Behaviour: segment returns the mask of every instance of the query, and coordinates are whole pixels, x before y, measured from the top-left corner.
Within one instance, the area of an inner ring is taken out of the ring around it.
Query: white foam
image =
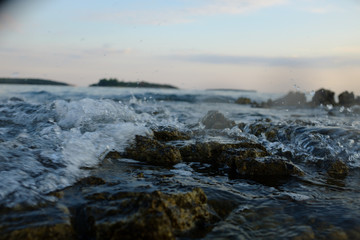
[[[150,134],[150,129],[145,125],[151,125],[152,118],[145,114],[138,114],[127,105],[109,100],[82,99],[77,101],[70,101],[58,100],[47,105],[40,106],[32,105],[27,106],[37,110],[27,113],[26,108],[15,111],[17,122],[22,124],[20,132],[14,135],[13,139],[7,139],[0,147],[2,161],[0,163],[1,168],[0,181],[0,201],[5,201],[5,205],[12,206],[21,202],[34,203],[43,198],[46,193],[69,186],[81,177],[86,176],[87,172],[84,168],[95,167],[102,159],[105,153],[111,150],[122,151],[138,135]],[[5,128],[4,132],[14,130]],[[11,149],[10,153],[5,149]]]

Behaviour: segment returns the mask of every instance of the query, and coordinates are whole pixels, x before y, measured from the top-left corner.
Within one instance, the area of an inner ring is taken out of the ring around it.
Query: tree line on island
[[[109,79],[100,79],[98,83],[92,84],[91,83],[90,87],[122,87],[145,88],[161,88],[174,89],[178,89],[177,87],[167,84],[160,84],[145,82],[146,81],[131,82],[119,81],[115,78],[111,78]],[[14,84],[37,85],[51,85],[66,86],[70,86],[72,85],[66,83],[50,80],[45,79],[29,78],[0,78],[0,84]]]
[[[32,78],[0,78],[0,84],[16,84],[35,85],[49,85],[66,86],[70,86],[72,85],[65,83],[51,80]]]
[[[98,83],[94,84],[91,84],[90,87],[131,87],[138,88],[136,87],[145,88],[161,88],[178,89],[177,87],[167,84],[160,84],[150,83],[143,81],[135,82],[131,82],[119,81],[115,78],[111,78],[109,79],[100,79]]]

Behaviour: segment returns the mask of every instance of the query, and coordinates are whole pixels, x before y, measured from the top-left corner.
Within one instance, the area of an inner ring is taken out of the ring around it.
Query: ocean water
[[[176,191],[177,181],[188,187],[202,187],[210,200],[218,198],[231,202],[232,210],[204,238],[213,239],[224,237],[235,239],[270,238],[289,238],[301,233],[322,235],[320,228],[326,223],[328,227],[323,231],[349,234],[360,226],[360,180],[359,176],[360,158],[360,112],[358,106],[348,108],[328,106],[320,106],[316,108],[281,108],[265,109],[235,104],[237,97],[248,97],[258,102],[278,98],[281,94],[269,94],[254,92],[147,89],[127,88],[95,88],[7,85],[1,85],[0,90],[0,206],[11,208],[24,204],[29,205],[56,201],[49,193],[70,187],[80,179],[95,173],[108,180],[131,181],[121,186],[125,189],[140,189],[143,184],[129,175],[119,174],[125,169],[135,171],[141,167],[145,174],[156,176],[156,172],[168,172],[175,175],[170,191]],[[112,150],[121,152],[134,141],[136,135],[151,135],[152,131],[161,128],[175,128],[185,132],[203,132],[196,136],[196,141],[236,142],[238,138],[245,137],[263,145],[271,154],[290,153],[295,164],[305,172],[305,176],[299,179],[273,184],[265,184],[246,179],[232,179],[225,175],[207,171],[207,165],[200,166],[196,163],[180,163],[169,169],[153,168],[129,159],[119,159],[115,166],[101,167],[105,155]],[[217,110],[236,123],[235,127],[218,131],[206,130],[200,121],[211,110]],[[349,167],[349,175],[342,179],[332,179],[316,165],[329,159],[340,159]],[[274,130],[276,137],[270,139],[263,133],[258,133],[253,129],[257,126],[261,129]],[[155,183],[156,178],[150,178],[146,184],[150,190],[164,190]]]

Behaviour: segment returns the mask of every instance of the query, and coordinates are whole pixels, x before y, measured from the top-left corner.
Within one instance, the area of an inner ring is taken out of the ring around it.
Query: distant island
[[[0,78],[0,84],[18,84],[37,85],[51,85],[66,86],[70,86],[70,85],[66,83],[49,80],[40,79],[26,78]]]
[[[175,89],[179,89],[176,87],[171,85],[165,84],[159,84],[144,82],[145,81],[137,82],[129,82],[119,81],[116,79],[100,79],[98,83],[94,84],[91,84],[90,87],[124,87],[143,88],[162,88]]]

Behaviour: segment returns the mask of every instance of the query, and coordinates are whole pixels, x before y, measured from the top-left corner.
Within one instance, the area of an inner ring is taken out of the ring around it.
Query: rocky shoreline
[[[202,130],[185,132],[172,128],[159,128],[153,130],[152,134],[145,136],[136,135],[134,141],[123,152],[115,151],[108,152],[97,169],[93,170],[91,176],[82,179],[72,186],[49,194],[53,201],[40,203],[36,206],[17,206],[13,208],[1,207],[0,239],[190,239],[198,239],[216,233],[227,220],[233,218],[233,210],[243,205],[234,197],[214,195],[197,183],[186,184],[176,179],[178,175],[185,174],[175,167],[190,164],[198,174],[215,178],[219,176],[231,179],[246,179],[262,185],[276,187],[285,183],[297,183],[310,182],[307,177],[309,172],[317,172],[323,180],[340,184],[351,172],[341,157],[335,158],[325,157],[317,162],[299,161],[297,156],[279,149],[270,151],[262,144],[246,137],[234,139],[231,143],[201,140]],[[279,137],[291,138],[291,136],[281,136],[275,125],[268,119],[249,124],[236,123],[217,111],[209,111],[199,122],[205,130],[215,135],[221,134],[222,130],[236,127],[243,131],[247,131],[256,136],[264,136],[271,142],[275,142]],[[360,226],[356,225],[344,230],[309,222],[305,229],[290,239],[343,239],[360,237]],[[249,210],[240,215],[246,218],[267,218],[262,211]],[[121,159],[125,160],[120,165],[116,162]],[[290,203],[293,199],[284,198]]]
[[[335,101],[335,92],[323,88],[316,91],[312,97],[312,101],[307,102],[305,93],[301,92],[290,92],[285,96],[275,100],[269,99],[268,101],[259,103],[250,99],[251,98],[241,97],[236,100],[235,103],[240,104],[249,104],[254,107],[268,108],[277,107],[298,107],[302,108],[307,107],[330,106],[339,106],[350,107],[356,105],[360,105],[360,96],[355,97],[354,93],[346,91],[339,94],[338,97],[338,102]]]

